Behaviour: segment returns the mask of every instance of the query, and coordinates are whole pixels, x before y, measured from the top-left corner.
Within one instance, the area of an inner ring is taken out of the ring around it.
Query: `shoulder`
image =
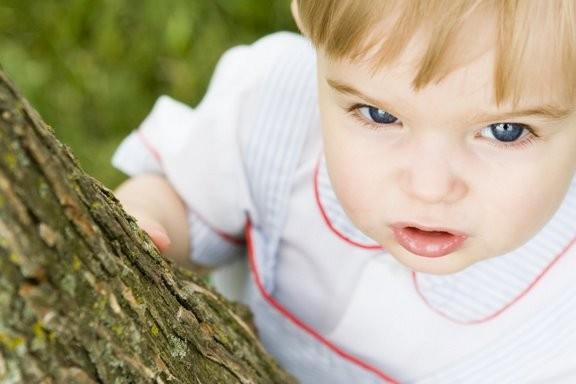
[[[270,85],[271,78],[275,78],[274,86],[283,85],[282,79],[289,81],[290,77],[310,75],[315,65],[315,51],[310,41],[303,36],[290,32],[278,32],[263,37],[250,44],[236,46],[229,49],[223,54],[215,69],[212,84],[217,83],[224,84],[229,92],[231,87],[235,89],[242,88],[247,89]]]
[[[252,214],[252,223],[272,231],[284,221],[284,211],[287,204],[295,170],[301,160],[308,133],[316,128],[318,119],[317,103],[315,51],[307,39],[291,33],[281,32],[263,38],[250,45],[244,53],[253,64],[248,68],[249,76],[254,76],[250,89],[241,100],[244,106],[239,130],[240,144],[243,155],[243,171],[250,185],[255,208]]]
[[[313,46],[309,39],[306,38],[299,34],[291,32],[281,31],[263,37],[252,44],[253,48],[262,52],[270,56],[291,56],[295,54],[313,54]]]
[[[312,44],[307,38],[295,33],[282,31],[265,36],[248,45],[239,45],[228,50],[223,56],[221,61],[226,62],[232,59],[239,59],[243,61],[247,64],[255,65],[257,67],[261,67],[271,63],[277,63],[279,59],[294,58],[298,58],[302,60],[309,60],[313,58],[314,54],[314,50]]]
[[[316,58],[315,50],[310,40],[298,34],[287,32],[278,32],[259,39],[251,45],[254,56],[258,58],[260,68],[264,73],[288,71],[291,72],[306,71],[313,67],[315,68]]]
[[[238,111],[235,122],[242,147],[249,142],[251,137],[262,135],[262,130],[278,132],[280,115],[285,122],[305,127],[309,126],[308,120],[314,118],[312,109],[316,104],[316,54],[311,42],[303,36],[289,32],[279,32],[263,37],[248,45],[235,46],[224,53],[216,67],[207,92],[198,109],[216,108],[219,114],[223,105],[228,105],[227,111]],[[265,120],[267,124],[256,124]]]

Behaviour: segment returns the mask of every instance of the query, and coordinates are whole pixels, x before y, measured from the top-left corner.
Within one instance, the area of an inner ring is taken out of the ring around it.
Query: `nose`
[[[455,151],[450,149],[447,145],[440,145],[432,143],[423,145],[419,145],[410,149],[411,154],[407,157],[409,160],[404,170],[402,171],[400,184],[403,190],[412,200],[427,204],[454,203],[463,197],[467,192],[467,187],[465,182],[458,174],[457,169],[460,169],[457,162],[460,160],[455,155]]]

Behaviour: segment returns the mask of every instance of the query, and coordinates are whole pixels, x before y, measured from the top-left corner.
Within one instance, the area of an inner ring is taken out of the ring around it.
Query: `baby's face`
[[[319,50],[318,55],[319,96],[326,160],[331,181],[342,206],[357,227],[380,244],[400,262],[417,271],[439,274],[452,273],[463,269],[478,261],[504,254],[522,245],[543,227],[558,208],[576,171],[576,119],[573,113],[562,119],[553,119],[537,113],[551,100],[541,89],[525,95],[516,108],[504,105],[497,109],[493,102],[493,51],[489,49],[479,53],[440,82],[415,92],[411,88],[416,45],[410,47],[397,61],[374,74],[369,64],[331,61]],[[462,237],[418,231],[409,227],[424,229],[441,228]]]

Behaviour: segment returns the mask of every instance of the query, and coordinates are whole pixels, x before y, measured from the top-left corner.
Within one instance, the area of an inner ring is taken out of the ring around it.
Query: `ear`
[[[299,13],[298,0],[292,0],[291,5],[291,10],[293,18],[298,28],[302,34],[306,35],[306,34],[302,26],[302,25]]]

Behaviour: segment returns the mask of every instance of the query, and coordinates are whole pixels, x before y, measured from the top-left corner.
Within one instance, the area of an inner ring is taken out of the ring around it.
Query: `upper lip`
[[[462,231],[457,230],[449,228],[442,226],[435,226],[425,225],[413,222],[397,222],[390,225],[393,229],[400,229],[408,227],[413,227],[425,231],[432,231],[447,232],[453,235],[457,236],[468,237],[468,234]]]

